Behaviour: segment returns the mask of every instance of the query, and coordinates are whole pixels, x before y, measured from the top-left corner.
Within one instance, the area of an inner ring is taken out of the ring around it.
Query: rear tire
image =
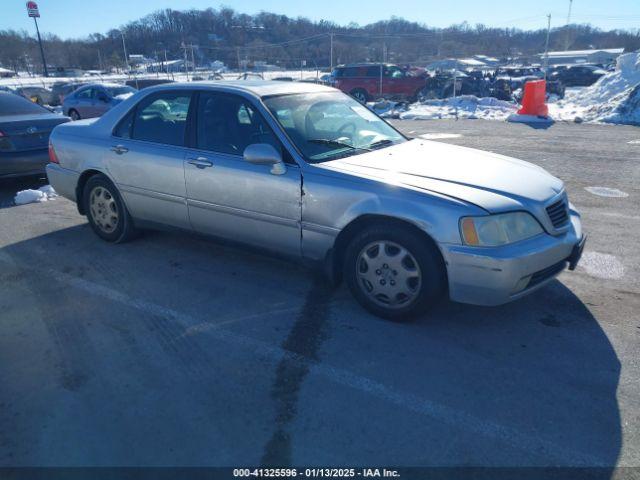
[[[100,173],[91,177],[84,186],[83,193],[83,205],[92,230],[103,240],[114,243],[120,243],[125,242],[135,237],[137,232],[132,219],[115,185],[105,176]]]
[[[81,118],[79,113],[74,109],[70,109],[69,112],[69,117],[74,121],[80,120]]]
[[[407,321],[424,312],[435,304],[442,298],[446,288],[446,271],[442,257],[435,244],[423,235],[403,225],[381,223],[364,229],[354,237],[346,248],[344,266],[344,277],[351,292],[356,299],[366,310],[382,318],[400,322]]]

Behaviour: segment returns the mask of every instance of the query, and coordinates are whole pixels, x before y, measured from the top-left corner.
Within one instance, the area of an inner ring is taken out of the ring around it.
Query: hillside
[[[260,60],[287,68],[298,68],[304,60],[308,66],[327,67],[330,63],[330,42],[333,37],[334,63],[385,59],[397,63],[422,63],[437,58],[483,53],[501,58],[538,53],[544,49],[545,29],[526,31],[509,28],[492,28],[464,23],[442,29],[438,29],[397,17],[363,26],[354,24],[340,25],[325,21],[314,22],[304,18],[291,18],[285,15],[263,12],[256,15],[241,14],[229,8],[199,10],[161,10],[102,35],[98,33],[82,39],[65,40],[45,33],[45,48],[49,64],[61,66],[74,66],[86,69],[104,69],[123,65],[121,29],[125,36],[129,53],[157,58],[183,58],[186,50],[191,57],[191,44],[196,63],[200,65],[219,59],[234,69],[243,59],[250,62]],[[568,44],[570,49],[623,47],[628,51],[640,49],[640,36],[624,31],[603,31],[587,25],[573,25],[551,30],[550,49],[562,49]],[[0,34],[0,65],[13,69],[40,68],[36,39],[25,31],[2,30]]]

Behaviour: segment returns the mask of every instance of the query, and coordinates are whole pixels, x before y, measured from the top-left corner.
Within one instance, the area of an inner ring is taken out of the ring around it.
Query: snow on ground
[[[29,189],[20,191],[15,195],[14,201],[16,205],[22,205],[32,203],[44,202],[50,200],[55,199],[58,195],[50,185],[46,185],[36,190]]]
[[[619,56],[616,70],[604,76],[590,87],[568,90],[565,98],[549,105],[549,113],[552,118],[560,120],[640,125],[640,53],[630,53]]]
[[[514,102],[505,101],[490,97],[484,97],[480,98],[472,95],[465,95],[454,98],[427,100],[422,103],[418,102],[408,105],[385,101],[370,104],[371,108],[383,117],[416,120],[423,120],[456,118],[504,120],[510,115],[516,112],[518,105]]]

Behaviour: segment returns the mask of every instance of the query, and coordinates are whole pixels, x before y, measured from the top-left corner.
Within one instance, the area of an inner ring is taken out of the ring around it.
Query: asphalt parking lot
[[[395,123],[407,134],[439,136],[439,140],[514,156],[537,163],[565,181],[571,199],[583,215],[584,228],[589,236],[582,265],[525,299],[501,307],[487,308],[445,303],[412,324],[394,324],[365,314],[344,288],[331,289],[321,277],[298,265],[186,234],[151,232],[131,243],[113,246],[97,239],[71,202],[61,199],[40,204],[11,206],[13,193],[31,182],[3,182],[0,186],[0,448],[0,466],[52,465],[243,466],[249,465],[530,466],[640,466],[640,187],[640,141],[640,128],[558,123],[547,130],[487,120],[405,121]],[[627,196],[599,196],[585,189],[595,187],[616,189]]]

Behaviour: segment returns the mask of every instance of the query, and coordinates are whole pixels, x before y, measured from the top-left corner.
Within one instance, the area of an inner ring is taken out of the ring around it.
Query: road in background
[[[640,464],[640,258],[637,242],[640,232],[640,143],[640,128],[558,124],[546,130],[499,122],[471,121],[395,122],[410,136],[426,134],[444,141],[518,157],[536,163],[564,180],[573,203],[581,210],[589,239],[582,265],[526,298],[502,307],[482,308],[445,302],[412,324],[389,323],[366,314],[342,287],[333,290],[317,275],[292,263],[185,234],[151,232],[129,244],[111,245],[99,240],[67,200],[0,209],[0,465],[318,465],[463,465],[484,466],[563,465],[636,466]],[[602,198],[586,190],[587,186],[617,189],[628,196]],[[13,186],[0,186],[5,199]]]

